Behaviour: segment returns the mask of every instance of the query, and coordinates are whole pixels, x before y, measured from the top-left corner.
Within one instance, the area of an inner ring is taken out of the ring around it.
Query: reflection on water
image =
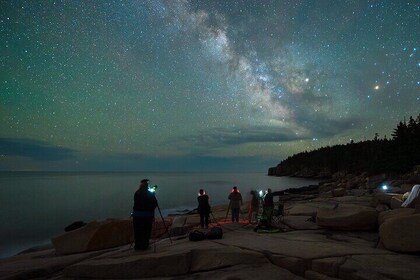
[[[228,204],[227,198],[232,186],[237,185],[247,200],[250,189],[265,189],[269,187],[275,191],[293,187],[298,187],[316,183],[317,181],[294,178],[276,177],[270,177],[260,173],[128,173],[75,173],[1,172],[0,177],[0,223],[2,227],[0,234],[0,257],[6,257],[32,246],[49,242],[50,237],[63,232],[64,227],[77,220],[89,221],[110,218],[128,218],[131,212],[133,195],[141,179],[146,178],[150,179],[152,184],[158,185],[157,196],[160,207],[164,215],[177,210],[192,209],[196,207],[196,198],[198,190],[203,187],[209,195],[211,205]]]

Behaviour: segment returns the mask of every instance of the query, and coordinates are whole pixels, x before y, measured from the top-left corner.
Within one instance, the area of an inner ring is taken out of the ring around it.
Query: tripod
[[[169,239],[170,239],[170,243],[172,244],[172,240],[171,235],[168,228],[169,228],[166,224],[162,214],[161,211],[160,207],[159,206],[157,202],[157,207],[162,221],[165,228],[165,230],[164,234],[167,233],[168,233]]]
[[[217,220],[211,211],[210,214],[213,220],[216,224],[218,226],[220,226],[219,222]]]
[[[225,222],[226,221],[228,216],[231,205],[231,200],[229,203],[229,206],[228,206],[225,218]]]
[[[172,240],[171,235],[168,228],[169,228],[166,224],[160,209],[159,205],[156,200],[156,205],[158,209],[159,214],[161,218],[163,224],[165,228],[165,232],[162,234],[168,233],[168,236],[170,240],[171,245],[172,244]],[[161,239],[155,239],[153,243],[154,247],[154,253],[156,253],[156,242]]]

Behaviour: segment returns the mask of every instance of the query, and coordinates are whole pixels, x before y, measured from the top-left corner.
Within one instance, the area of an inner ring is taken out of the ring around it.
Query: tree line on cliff
[[[358,142],[356,143],[352,141],[348,144],[323,147],[309,152],[302,152],[289,157],[281,162],[275,167],[269,168],[269,175],[282,176],[323,177],[328,177],[332,174],[337,172],[356,173],[368,172],[369,174],[390,173],[402,173],[411,170],[413,166],[420,164],[420,113],[415,120],[411,115],[409,120],[400,121],[396,127],[392,132],[392,140],[385,137],[380,139],[376,133],[374,139]]]

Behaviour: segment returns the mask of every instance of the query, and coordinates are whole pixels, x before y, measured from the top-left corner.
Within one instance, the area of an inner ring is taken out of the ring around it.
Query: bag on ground
[[[197,230],[195,230],[189,233],[189,240],[192,241],[200,241],[205,239],[205,235],[204,233]]]
[[[223,231],[221,227],[212,227],[206,234],[206,238],[211,240],[214,239],[221,239],[223,235]]]

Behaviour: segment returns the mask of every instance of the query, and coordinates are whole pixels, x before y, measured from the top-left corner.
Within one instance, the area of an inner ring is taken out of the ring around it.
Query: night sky
[[[420,34],[420,1],[322,1],[206,0],[160,1],[8,1],[0,0],[0,170],[60,170],[195,171],[262,171],[295,153],[324,146],[372,139],[376,133],[389,138],[392,130],[403,117],[416,116],[420,113],[420,59],[418,54]]]

